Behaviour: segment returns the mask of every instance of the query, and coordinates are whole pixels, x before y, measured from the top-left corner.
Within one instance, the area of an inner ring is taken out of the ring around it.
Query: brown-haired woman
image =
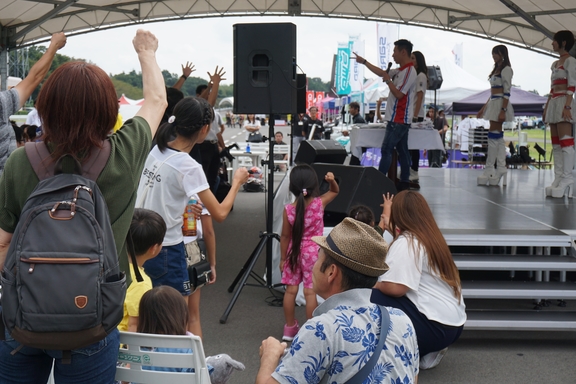
[[[51,154],[50,161],[55,162],[64,154],[70,155],[62,159],[62,172],[71,173],[74,169],[74,158],[82,163],[88,159],[87,155],[95,147],[102,148],[109,140],[110,154],[105,167],[98,177],[97,182],[107,205],[121,270],[129,271],[125,240],[132,220],[139,177],[151,146],[151,141],[166,107],[166,97],[164,80],[155,58],[158,41],[150,32],[139,30],[132,41],[142,68],[143,88],[145,101],[134,118],[127,121],[122,129],[108,137],[116,121],[118,112],[117,97],[113,83],[107,74],[97,66],[84,62],[69,62],[57,68],[44,84],[38,98],[37,109],[43,123],[44,139]],[[57,382],[71,382],[110,383],[114,381],[119,344],[119,333],[115,329],[105,339],[81,349],[72,351],[71,364],[62,365],[62,352],[25,347],[20,352],[21,344],[10,339],[0,342],[0,382],[26,381],[31,382],[47,382],[53,363]],[[17,149],[8,158],[0,185],[0,268],[3,266],[11,240],[25,202],[39,181],[23,149]]]
[[[393,234],[394,239],[389,248],[386,261],[390,269],[379,278],[371,297],[372,302],[401,309],[411,318],[417,335],[420,354],[420,369],[432,368],[439,364],[448,347],[459,338],[466,320],[465,307],[462,296],[459,274],[450,251],[426,201],[419,193],[412,191],[402,191],[396,197],[388,195],[384,196],[384,208],[383,219],[388,229]]]

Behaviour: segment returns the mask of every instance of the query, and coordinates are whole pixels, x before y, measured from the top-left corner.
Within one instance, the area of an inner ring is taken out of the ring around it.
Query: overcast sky
[[[160,46],[157,54],[160,67],[174,73],[181,73],[180,65],[188,60],[194,63],[197,70],[193,75],[207,79],[206,71],[213,71],[216,65],[223,66],[227,72],[225,84],[233,83],[233,47],[232,26],[237,23],[274,22],[291,22],[297,25],[297,63],[308,77],[318,77],[327,82],[331,77],[332,56],[336,53],[338,42],[347,42],[349,35],[360,35],[365,42],[366,57],[369,61],[376,62],[376,22],[330,18],[286,17],[227,17],[155,23],[114,29],[70,37],[66,46],[60,52],[66,55],[89,60],[103,68],[108,73],[115,74],[132,70],[141,71],[131,42],[137,28],[149,29],[158,37]],[[493,65],[491,50],[496,42],[455,33],[402,25],[399,29],[400,37],[411,40],[415,50],[421,51],[429,62],[452,56],[451,51],[455,44],[464,43],[463,61],[465,70],[484,81],[488,89],[487,77]],[[542,95],[549,92],[550,66],[554,59],[548,56],[509,46],[510,57],[514,74],[513,83],[525,90],[536,90]],[[373,75],[368,72],[364,75],[369,79]]]

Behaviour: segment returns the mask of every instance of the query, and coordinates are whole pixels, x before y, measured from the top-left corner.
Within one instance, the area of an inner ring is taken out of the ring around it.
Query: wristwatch
[[[393,82],[391,79],[390,79],[384,81],[386,82],[384,83],[389,84]]]
[[[505,112],[507,111],[507,108],[502,108],[501,110]]]

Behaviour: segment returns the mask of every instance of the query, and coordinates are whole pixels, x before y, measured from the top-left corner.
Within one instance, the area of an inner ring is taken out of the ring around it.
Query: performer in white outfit
[[[425,114],[424,108],[425,98],[428,82],[428,71],[424,55],[419,51],[414,51],[411,55],[411,60],[417,73],[415,93],[415,102],[414,107],[413,122],[421,122],[424,120]],[[410,177],[410,181],[418,182],[419,178],[418,172],[420,156],[420,150],[417,149],[413,150],[409,150],[411,159]]]
[[[566,192],[571,199],[574,181],[572,173],[575,158],[574,141],[572,130],[572,124],[574,120],[572,114],[572,107],[576,106],[573,95],[576,90],[576,59],[567,52],[574,46],[574,34],[570,31],[564,30],[558,32],[554,35],[552,45],[554,51],[560,54],[560,58],[551,65],[551,90],[544,111],[543,120],[550,125],[551,138],[553,147],[554,170],[555,178],[552,184],[546,188],[546,195],[558,198],[563,197]]]
[[[491,96],[485,105],[479,112],[477,117],[491,121],[488,136],[488,149],[485,168],[483,174],[477,178],[478,185],[498,185],[502,177],[504,186],[506,183],[507,174],[506,161],[506,150],[504,141],[502,128],[503,122],[514,121],[514,112],[512,106],[509,102],[513,73],[509,59],[507,47],[503,45],[497,45],[492,50],[492,56],[495,63],[492,71],[489,76],[491,88]],[[497,168],[494,167],[495,161],[497,162]]]

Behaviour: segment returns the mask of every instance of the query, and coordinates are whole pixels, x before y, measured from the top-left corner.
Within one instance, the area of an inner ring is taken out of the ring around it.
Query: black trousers
[[[218,175],[220,164],[220,160],[217,143],[213,143],[209,141],[204,141],[204,142],[195,146],[194,148],[198,147],[198,151],[193,151],[192,157],[198,161],[198,154],[200,158],[200,163],[202,166],[211,190],[214,191],[217,186],[218,179]]]

